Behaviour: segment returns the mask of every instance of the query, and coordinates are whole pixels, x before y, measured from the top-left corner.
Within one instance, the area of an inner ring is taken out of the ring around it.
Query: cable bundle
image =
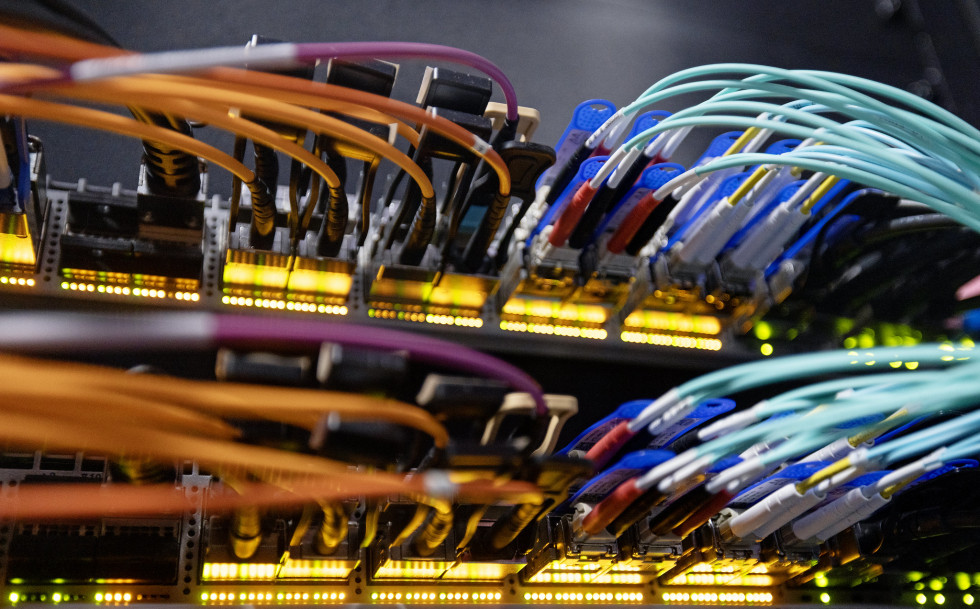
[[[330,58],[424,58],[455,62],[484,70],[499,82],[508,105],[501,143],[512,137],[519,114],[513,87],[499,69],[482,57],[454,48],[411,43],[280,44],[144,55],[61,37],[3,27],[1,50],[11,56],[40,60],[39,64],[7,63],[0,72],[0,109],[7,114],[84,126],[129,136],[189,153],[230,171],[234,175],[236,192],[243,183],[252,195],[252,247],[272,249],[276,211],[274,199],[276,175],[264,175],[267,155],[258,155],[254,171],[244,165],[238,152],[233,156],[197,141],[186,131],[176,130],[148,116],[178,117],[219,128],[286,156],[318,177],[312,184],[294,183],[290,190],[286,223],[289,246],[284,253],[295,253],[298,242],[305,239],[315,212],[324,217],[317,250],[337,257],[347,220],[347,197],[342,174],[322,158],[322,141],[341,141],[360,158],[390,161],[415,182],[423,201],[406,241],[423,248],[432,240],[437,198],[428,172],[384,138],[351,123],[349,118],[391,130],[413,147],[419,145],[420,131],[453,143],[494,176],[497,197],[506,202],[511,191],[508,167],[490,144],[455,123],[425,109],[368,92],[260,71]],[[76,104],[90,102],[133,108],[138,120]],[[312,152],[297,141],[284,136],[283,128],[312,133],[316,141]],[[325,185],[327,197],[319,201],[320,180]],[[219,67],[228,65],[249,66],[248,71]],[[368,217],[372,201],[365,200],[363,215]]]
[[[718,64],[684,70],[656,82],[632,103],[616,111],[601,100],[586,101],[579,107],[605,119],[595,125],[575,117],[571,126],[588,134],[564,153],[568,163],[552,171],[539,187],[524,241],[531,274],[578,263],[577,284],[614,277],[628,266],[642,279],[629,302],[695,314],[713,311],[741,330],[796,293],[773,317],[780,329],[792,329],[794,337],[810,328],[809,344],[826,345],[835,319],[875,319],[929,330],[927,336],[944,338],[943,327],[976,304],[956,291],[974,277],[980,246],[978,130],[954,115],[907,92],[876,82],[842,74],[741,64]],[[693,129],[738,129],[717,137],[690,167],[655,183],[642,198],[622,197],[619,179],[676,157]],[[705,100],[675,112],[649,112],[679,95],[704,94]],[[942,267],[942,282],[925,269],[930,265]],[[616,190],[619,204],[598,201]],[[838,342],[861,331],[859,324],[850,335],[833,336]],[[678,308],[676,301],[697,303]]]
[[[599,503],[586,508],[579,525],[585,535],[597,535],[605,529],[617,536],[645,517],[654,536],[685,535],[714,518],[726,538],[761,539],[784,527],[784,543],[824,541],[882,509],[894,495],[931,473],[977,455],[976,426],[980,413],[974,409],[980,400],[975,381],[977,372],[973,345],[945,343],[868,351],[838,351],[786,357],[736,366],[699,377],[676,388],[641,409],[634,409],[589,450],[588,456],[600,464],[607,462],[628,440],[645,428],[657,438],[679,421],[688,421],[697,404],[716,398],[785,383],[839,375],[776,394],[722,418],[696,425],[696,445],[643,471],[637,471]],[[765,479],[784,479],[742,499],[742,493]],[[741,506],[739,510],[716,518],[728,503]],[[794,479],[788,471],[808,471]]]

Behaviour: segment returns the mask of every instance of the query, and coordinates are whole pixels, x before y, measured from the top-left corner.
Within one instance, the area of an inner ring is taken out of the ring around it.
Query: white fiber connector
[[[725,490],[732,492],[743,487],[746,482],[753,480],[766,472],[770,468],[760,459],[755,458],[745,460],[733,466],[726,469],[710,480],[705,486],[705,490],[711,493],[715,493]]]
[[[714,455],[705,455],[678,469],[671,474],[663,478],[658,484],[658,489],[665,493],[674,491],[679,487],[683,481],[704,473],[710,467],[714,460]]]
[[[688,237],[671,251],[670,261],[672,265],[693,266],[697,265],[698,255],[701,251],[712,246],[716,235],[722,228],[739,207],[733,207],[726,197],[713,203],[711,208],[701,215],[690,229],[686,230]]]
[[[631,432],[637,432],[645,426],[651,421],[676,405],[681,401],[680,395],[676,387],[666,392],[641,411],[628,425]]]
[[[748,459],[756,457],[765,453],[777,447],[786,441],[788,438],[776,438],[754,444],[738,455],[743,459]]]
[[[689,133],[693,128],[693,125],[675,130],[670,137],[669,141],[664,144],[661,156],[666,159],[672,158],[677,149]]]
[[[776,530],[784,524],[815,506],[824,499],[825,493],[811,489],[802,495],[797,489],[795,483],[790,483],[773,492],[762,500],[732,519],[729,523],[733,534],[740,538],[746,538],[753,534],[761,538]],[[775,527],[771,525],[773,520],[780,521]]]
[[[666,428],[686,416],[695,409],[696,405],[690,397],[682,400],[661,414],[648,425],[648,432],[653,435],[660,433],[661,429]]]
[[[737,272],[751,274],[767,267],[784,248],[786,243],[809,218],[783,202],[764,220],[755,226],[745,238],[728,257],[725,266]]]
[[[855,447],[850,443],[849,438],[840,438],[810,454],[800,459],[799,462],[828,461],[837,461],[847,456],[855,450]],[[873,444],[869,442],[867,446]]]
[[[868,499],[863,493],[861,487],[850,491],[831,503],[793,523],[792,530],[795,536],[801,540],[807,540],[821,531],[839,521],[856,510],[860,505]]]
[[[643,475],[636,479],[635,485],[641,489],[648,489],[659,483],[663,479],[696,460],[700,457],[695,449],[690,449],[656,466]]]
[[[733,432],[742,429],[759,421],[756,409],[766,403],[763,401],[758,403],[753,407],[743,411],[735,413],[708,425],[698,431],[697,435],[700,440],[704,442],[717,438],[725,434]]]
[[[814,537],[821,542],[826,540],[849,527],[869,517],[887,504],[890,499],[876,493],[865,502],[855,511],[839,522],[832,525],[818,533]]]
[[[629,150],[618,164],[614,165],[614,169],[609,177],[608,186],[614,188],[618,186],[624,174],[640,155],[643,151],[639,148],[634,148]],[[601,179],[597,183],[594,178],[590,185],[594,188],[601,186]],[[611,158],[605,164],[609,164],[615,159]]]

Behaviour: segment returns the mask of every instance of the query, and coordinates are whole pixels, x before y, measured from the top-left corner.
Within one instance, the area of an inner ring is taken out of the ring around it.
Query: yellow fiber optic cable
[[[158,142],[178,148],[228,170],[247,184],[253,184],[256,178],[252,171],[229,155],[211,146],[172,130],[154,126],[112,113],[93,109],[17,96],[0,94],[0,111],[12,115],[80,126],[102,130],[126,136]]]

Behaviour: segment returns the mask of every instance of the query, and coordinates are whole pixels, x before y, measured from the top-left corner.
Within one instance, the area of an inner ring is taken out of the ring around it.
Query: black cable
[[[409,265],[417,265],[421,262],[427,247],[431,240],[435,230],[437,215],[437,207],[434,197],[426,197],[422,196],[421,200],[411,229],[399,257],[399,263]]]
[[[357,235],[357,243],[358,247],[363,245],[370,226],[372,207],[373,188],[377,172],[380,165],[380,157],[376,157],[371,162],[364,162],[361,179],[360,190],[361,195],[360,200],[361,212],[358,224],[355,228]]]
[[[348,218],[348,203],[346,194],[342,188],[329,187],[320,193],[321,198],[326,197],[325,205],[326,209],[317,246],[317,252],[319,256],[334,257],[339,253],[342,244]]]
[[[309,191],[309,196],[301,214],[297,239],[302,239],[309,227],[314,212],[319,211],[322,213],[320,193],[321,185],[321,178],[304,165],[303,170],[304,176],[303,182],[305,185],[307,178],[310,182]],[[322,140],[319,135],[315,135],[312,150],[312,154],[317,158],[322,158]],[[308,178],[305,177],[308,173]]]
[[[278,158],[275,150],[263,145],[253,142],[256,180],[265,185],[265,189],[254,190],[252,198],[252,216],[250,228],[250,244],[251,248],[266,250],[271,249],[274,242],[276,218],[276,205],[275,201],[279,171]]]
[[[903,242],[894,247],[877,248],[865,251],[854,263],[845,268],[840,278],[828,286],[817,303],[822,310],[850,312],[865,306],[874,306],[875,302],[886,302],[891,298],[915,299],[941,288],[948,289],[951,284],[949,274],[956,269],[964,272],[964,280],[976,275],[968,264],[965,268],[962,262],[950,264],[946,272],[937,272],[947,266],[943,262],[951,258],[968,258],[980,248],[980,235],[959,226],[955,228],[926,233],[931,239],[917,239],[914,243]],[[923,283],[916,289],[910,288],[919,280]]]
[[[661,504],[667,499],[668,495],[662,492],[655,486],[647,490],[636,500],[632,503],[606,527],[607,531],[617,538],[623,535],[627,529],[644,517],[655,507]]]
[[[229,208],[229,221],[228,232],[233,231],[238,219],[238,214],[241,197],[242,181],[237,175],[233,175]],[[236,137],[234,141],[232,155],[236,161],[243,162],[247,141],[244,137]]]
[[[197,157],[180,149],[170,147],[143,139],[144,160],[146,173],[145,184],[148,190],[153,194],[176,197],[195,197],[201,188],[199,164]],[[181,134],[192,137],[190,125],[186,121],[165,115],[146,112],[134,107],[132,111],[137,119],[146,123],[176,131]]]
[[[580,249],[590,242],[595,231],[604,215],[608,212],[623,198],[643,172],[652,158],[641,153],[625,171],[616,187],[610,187],[607,181],[602,184],[586,208],[571,234],[568,241],[569,247]]]
[[[397,172],[388,189],[382,202],[381,210],[387,210],[393,203],[395,194],[402,180],[406,177],[407,173],[402,169]],[[398,225],[402,222],[401,214],[404,210],[399,208],[399,218],[391,218],[389,225],[389,229],[382,249],[390,249],[396,236]]]
[[[679,201],[672,193],[664,199],[653,209],[623,250],[630,256],[636,256],[649,242],[666,219],[669,214],[677,205]]]
[[[928,213],[901,217],[890,219],[883,223],[877,222],[869,226],[869,222],[864,222],[851,231],[851,235],[840,243],[828,248],[823,258],[832,261],[837,269],[843,268],[860,254],[892,240],[939,229],[952,228],[961,228],[962,225],[951,218],[937,213]]]

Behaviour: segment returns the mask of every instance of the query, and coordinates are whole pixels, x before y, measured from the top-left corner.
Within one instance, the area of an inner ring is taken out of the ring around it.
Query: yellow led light
[[[719,339],[651,333],[628,331],[622,331],[620,337],[624,342],[639,344],[648,344],[660,346],[716,351],[721,350],[724,345]]]
[[[937,593],[933,598],[934,602],[938,605],[941,605],[945,603],[945,597],[942,593]]]
[[[967,593],[963,595],[962,600],[964,605],[971,606],[973,605],[975,600],[972,594]]]
[[[344,273],[325,272],[307,269],[295,269],[289,274],[287,289],[292,292],[304,292],[316,294],[345,297],[349,294],[352,281],[352,277]]]
[[[12,213],[2,212],[0,216],[0,262],[33,267],[36,262],[33,242],[31,238],[27,216],[25,213]]]

